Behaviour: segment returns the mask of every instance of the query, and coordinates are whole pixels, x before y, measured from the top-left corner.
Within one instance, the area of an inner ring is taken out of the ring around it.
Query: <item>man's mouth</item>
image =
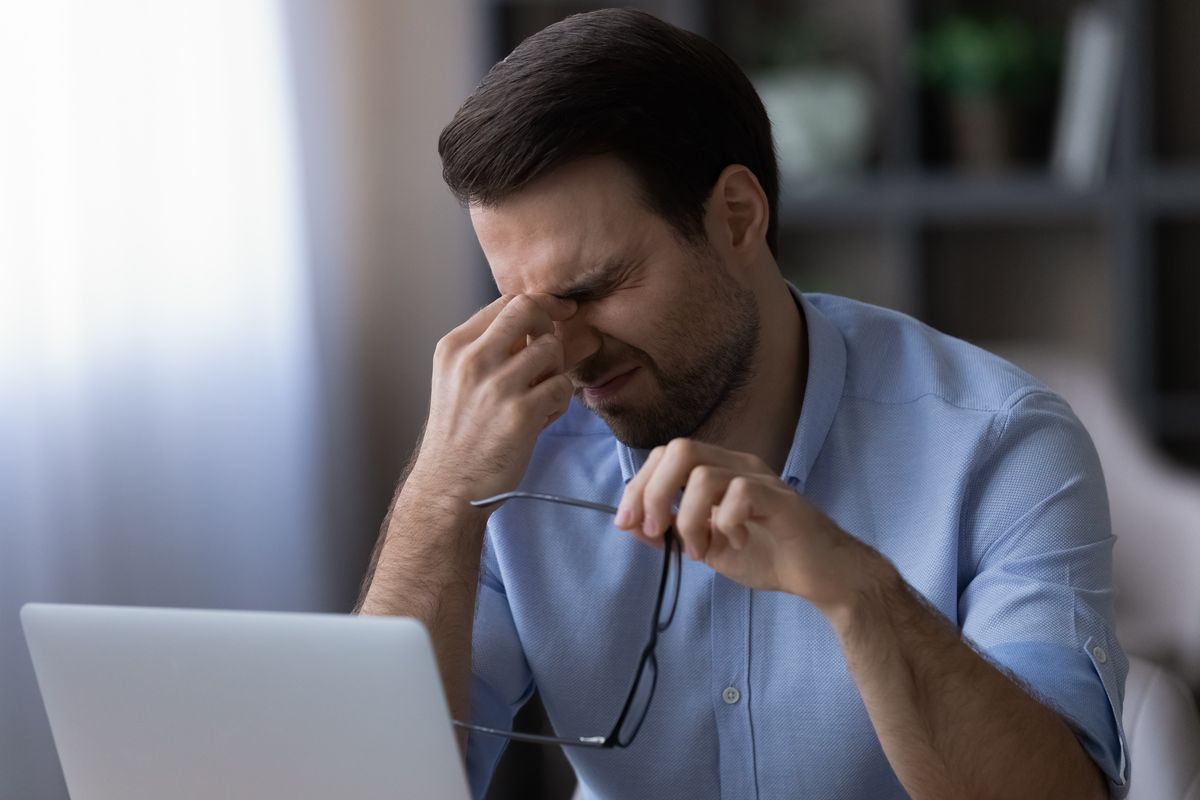
[[[590,403],[598,402],[610,398],[626,386],[639,368],[635,366],[631,368],[623,368],[618,372],[606,376],[595,382],[583,385],[582,389],[585,400]]]

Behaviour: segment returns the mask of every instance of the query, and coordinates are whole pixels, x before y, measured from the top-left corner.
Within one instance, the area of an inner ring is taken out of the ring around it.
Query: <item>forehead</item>
[[[471,220],[499,289],[504,293],[531,292],[560,293],[559,289],[581,274],[620,258],[632,258],[661,237],[666,224],[643,204],[635,176],[625,165],[611,157],[597,157],[567,165],[540,179],[493,207],[471,206]]]

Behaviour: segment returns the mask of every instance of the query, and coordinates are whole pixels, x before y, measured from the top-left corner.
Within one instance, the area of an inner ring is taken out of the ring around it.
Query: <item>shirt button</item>
[[[1096,661],[1102,664],[1107,662],[1107,654],[1104,648],[1098,645],[1093,647],[1091,652]]]
[[[726,704],[734,704],[738,702],[740,698],[740,692],[734,687],[731,686],[724,689],[722,693],[722,698]]]

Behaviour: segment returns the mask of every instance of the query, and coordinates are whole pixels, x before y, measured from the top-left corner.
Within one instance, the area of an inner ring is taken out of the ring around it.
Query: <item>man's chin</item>
[[[673,439],[691,434],[667,429],[662,424],[663,415],[651,411],[606,405],[593,406],[585,403],[587,407],[607,425],[616,439],[626,446],[635,449],[647,450],[666,444]]]

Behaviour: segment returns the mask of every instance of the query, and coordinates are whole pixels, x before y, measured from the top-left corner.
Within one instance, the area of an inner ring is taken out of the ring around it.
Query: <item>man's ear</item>
[[[741,262],[748,262],[756,259],[765,241],[770,217],[767,197],[753,172],[745,166],[735,164],[725,167],[716,181],[706,209],[706,224],[710,241],[727,256]]]

